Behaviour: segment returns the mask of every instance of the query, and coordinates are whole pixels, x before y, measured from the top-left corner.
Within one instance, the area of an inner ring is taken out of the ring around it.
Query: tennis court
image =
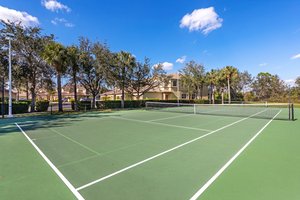
[[[252,109],[241,107],[239,109],[219,107],[215,109],[209,108],[202,113],[193,106],[159,106],[151,104],[146,110],[135,110],[104,112],[93,112],[81,114],[24,118],[1,122],[2,138],[8,137],[11,143],[14,137],[22,135],[23,141],[30,145],[31,153],[39,159],[43,158],[43,169],[52,171],[50,175],[55,184],[65,184],[58,189],[51,185],[53,192],[64,190],[60,194],[66,199],[151,199],[234,199],[235,194],[225,195],[232,190],[225,191],[229,184],[234,184],[234,180],[226,180],[227,171],[233,173],[230,169],[237,160],[245,157],[245,151],[273,124],[281,123],[285,125],[296,123],[298,121],[288,121],[289,110],[281,107],[271,106],[265,107],[257,106]],[[1,186],[1,179],[5,182],[5,174],[0,174],[0,188],[4,189],[8,186],[13,186],[11,179]],[[4,160],[14,162],[12,157],[6,153]],[[21,181],[30,184],[30,176]],[[245,199],[250,196],[240,191],[236,195],[245,195]],[[257,157],[265,152],[256,151]],[[21,163],[27,164],[26,156]],[[6,149],[1,148],[3,156]],[[299,165],[299,156],[295,163]],[[225,182],[217,184],[223,180],[225,175]],[[268,146],[268,140],[263,145]],[[2,144],[8,143],[3,139]],[[72,196],[67,192],[72,191]],[[217,190],[210,194],[212,190]],[[282,128],[282,132],[286,131]],[[21,147],[18,151],[22,151]]]

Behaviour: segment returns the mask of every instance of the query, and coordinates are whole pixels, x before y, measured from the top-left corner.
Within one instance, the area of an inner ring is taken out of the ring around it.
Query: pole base
[[[15,116],[11,115],[7,115],[7,118],[13,118]]]

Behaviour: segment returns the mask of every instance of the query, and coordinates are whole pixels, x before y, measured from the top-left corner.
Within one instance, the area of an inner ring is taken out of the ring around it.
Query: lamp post
[[[179,86],[180,82],[179,84],[179,78],[180,76],[178,71],[177,74],[177,104],[179,107],[179,97],[180,95]]]
[[[9,80],[8,84],[9,90],[9,101],[8,116],[9,118],[13,117],[12,110],[12,74],[11,57],[11,40],[12,40],[14,35],[9,33],[6,33],[6,38],[9,42]]]

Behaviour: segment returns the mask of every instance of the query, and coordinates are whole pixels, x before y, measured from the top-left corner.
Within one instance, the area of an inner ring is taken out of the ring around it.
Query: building
[[[47,91],[43,89],[39,89],[37,92],[36,96],[37,100],[43,100],[56,101],[58,100],[58,96],[56,88],[52,93]],[[69,101],[74,98],[74,93],[73,84],[69,83],[68,83],[63,86],[62,87],[62,95],[63,101]],[[89,95],[87,91],[81,84],[77,84],[77,93],[78,99],[88,97]],[[20,99],[25,99],[27,95],[25,91],[21,91],[23,92],[20,92]],[[29,93],[29,95],[29,100],[31,97]]]
[[[4,97],[7,98],[9,97],[9,91],[10,90],[6,89],[4,91]],[[17,92],[13,90],[12,91],[12,99],[16,99],[17,97]],[[0,100],[2,97],[2,88],[0,88]]]
[[[197,94],[193,94],[189,95],[188,90],[182,86],[181,82],[180,81],[180,76],[177,74],[169,74],[169,80],[165,83],[160,84],[159,86],[147,92],[139,98],[144,100],[149,99],[168,100],[183,99],[195,99],[197,96]],[[114,89],[116,90],[111,90],[102,94],[101,95],[101,100],[119,100],[121,99],[122,91],[119,89]],[[203,99],[207,99],[208,95],[208,91],[207,87],[204,87],[202,93]],[[128,100],[132,100],[130,99],[136,100],[136,97],[129,94],[125,92],[125,99]]]

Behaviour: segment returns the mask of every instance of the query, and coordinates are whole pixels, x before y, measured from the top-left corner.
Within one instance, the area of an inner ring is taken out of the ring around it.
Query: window
[[[182,94],[181,97],[182,99],[186,99],[187,98],[187,94]]]
[[[172,80],[172,87],[177,87],[177,80]]]

